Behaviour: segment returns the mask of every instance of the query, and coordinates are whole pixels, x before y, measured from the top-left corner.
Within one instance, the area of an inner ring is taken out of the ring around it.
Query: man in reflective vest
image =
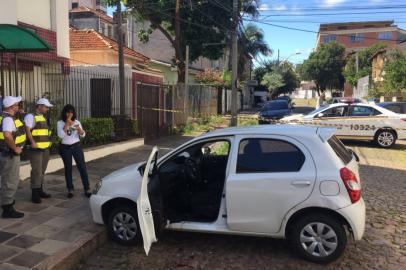
[[[31,182],[32,196],[31,201],[34,203],[40,203],[42,202],[41,198],[48,198],[52,197],[43,190],[43,185],[44,177],[49,159],[49,151],[51,144],[51,139],[50,137],[51,133],[48,125],[47,120],[44,116],[53,105],[45,98],[39,98],[36,103],[36,109],[34,113],[30,113],[25,116],[24,120],[26,128],[27,138],[31,144],[27,146],[31,167]]]
[[[20,165],[20,155],[26,140],[26,135],[23,123],[18,118],[14,117],[19,110],[19,102],[21,102],[21,97],[6,96],[3,100],[3,112],[0,116],[0,180],[1,184],[0,189],[0,197],[3,210],[2,215],[3,218],[22,218],[25,214],[15,210],[13,206],[14,204],[14,196],[17,190],[20,179],[19,177]]]

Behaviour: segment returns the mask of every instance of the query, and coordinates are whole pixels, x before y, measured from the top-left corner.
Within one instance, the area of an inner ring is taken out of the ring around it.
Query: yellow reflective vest
[[[23,147],[26,141],[26,134],[25,130],[24,125],[19,119],[6,113],[3,113],[0,117],[0,150],[5,151],[9,149],[9,148],[5,141],[4,134],[2,129],[3,123],[3,119],[7,117],[11,117],[13,120],[16,128],[16,132],[12,132],[13,139],[15,144],[19,147]]]
[[[51,145],[51,140],[50,135],[51,137],[51,132],[47,123],[46,119],[43,115],[39,114],[33,114],[34,116],[35,124],[31,131],[32,136],[37,145],[38,149],[46,149],[50,147]]]

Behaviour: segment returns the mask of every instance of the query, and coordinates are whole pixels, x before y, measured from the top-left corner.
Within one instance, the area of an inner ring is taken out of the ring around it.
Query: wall
[[[97,50],[70,50],[71,60],[71,65],[86,65],[90,64],[99,65],[103,65],[118,64],[118,53],[109,49],[101,49]],[[124,63],[135,67],[138,63],[137,61],[129,57],[124,56]]]
[[[17,17],[18,21],[21,21],[26,23],[35,25],[47,29],[52,29],[51,22],[51,0],[38,0],[33,1],[21,0],[17,0]],[[66,0],[61,1],[66,2]]]
[[[11,24],[17,25],[17,2],[14,0],[1,0],[0,5],[0,23]]]
[[[56,32],[57,40],[57,55],[68,58],[70,57],[69,38],[69,23],[68,0],[51,0],[51,22],[52,30]]]

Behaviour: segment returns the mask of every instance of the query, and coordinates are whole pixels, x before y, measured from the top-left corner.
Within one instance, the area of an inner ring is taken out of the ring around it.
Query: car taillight
[[[350,197],[352,203],[356,202],[360,199],[361,195],[361,188],[356,176],[355,175],[352,171],[345,167],[340,170],[340,174],[348,193]]]
[[[406,122],[406,118],[402,118],[401,120]]]

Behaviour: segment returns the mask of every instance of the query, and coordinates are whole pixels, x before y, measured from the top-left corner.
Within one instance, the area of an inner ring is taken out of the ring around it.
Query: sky
[[[266,21],[276,25],[284,26],[314,31],[318,31],[320,23],[327,23],[357,21],[386,20],[394,20],[397,25],[401,28],[406,29],[406,1],[398,0],[334,0],[262,0],[260,3],[260,21]],[[277,52],[278,48],[280,52],[280,59],[284,59],[289,58],[289,62],[300,63],[307,58],[314,48],[316,43],[317,34],[285,29],[258,23],[258,26],[262,28],[265,34],[266,41],[274,51],[273,55],[268,58],[277,59]],[[267,58],[263,56],[256,60],[260,61]],[[363,14],[349,14],[347,13],[365,13]]]
[[[315,47],[316,43],[317,34],[311,32],[317,32],[321,23],[349,22],[358,21],[394,20],[395,24],[401,28],[406,29],[406,0],[302,0],[254,0],[259,7],[260,13],[258,21],[270,23],[278,26],[302,29],[312,31],[308,32],[285,29],[260,23],[256,24],[263,29],[266,41],[274,52],[272,56],[259,56],[254,64],[255,66],[266,59],[277,59],[277,53],[279,49],[280,61],[287,59],[294,63],[300,63],[308,57]],[[113,8],[109,7],[107,13],[112,14]],[[245,24],[250,23],[246,20]]]

